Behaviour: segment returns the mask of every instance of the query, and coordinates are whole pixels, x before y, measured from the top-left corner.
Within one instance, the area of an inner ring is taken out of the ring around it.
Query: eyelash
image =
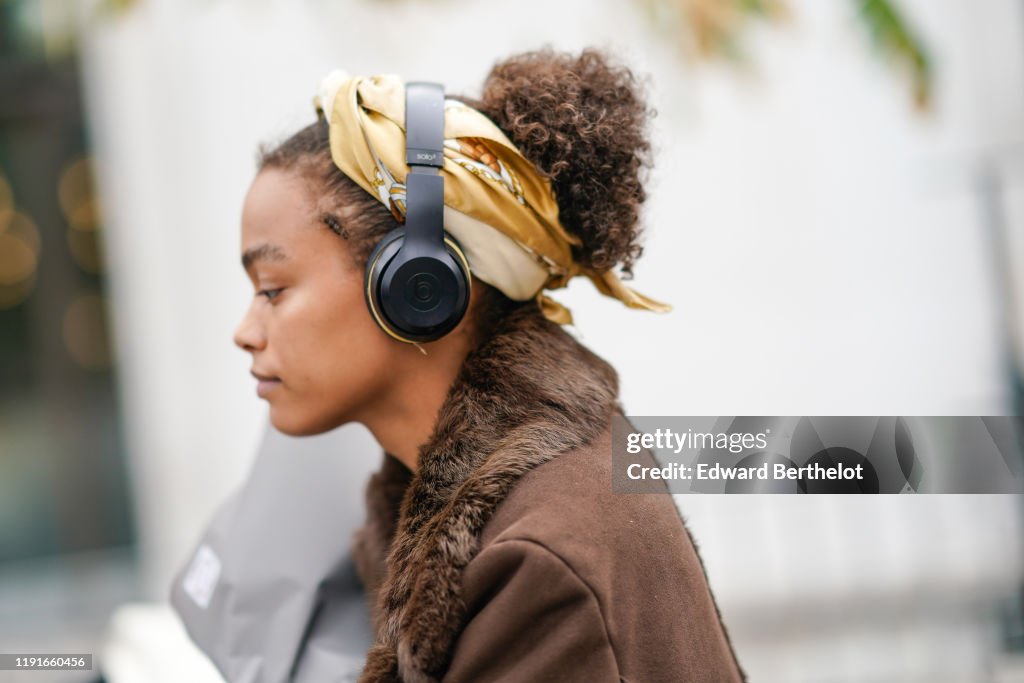
[[[273,301],[280,293],[284,288],[276,288],[278,289],[263,290],[259,290],[257,293],[258,296],[265,296],[269,301]]]

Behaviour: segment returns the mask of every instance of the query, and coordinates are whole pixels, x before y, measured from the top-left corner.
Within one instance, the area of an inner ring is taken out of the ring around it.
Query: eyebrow
[[[286,260],[288,258],[285,252],[279,246],[268,243],[264,243],[246,250],[241,257],[241,262],[244,269],[248,272],[252,265],[259,261],[267,261],[278,262]]]

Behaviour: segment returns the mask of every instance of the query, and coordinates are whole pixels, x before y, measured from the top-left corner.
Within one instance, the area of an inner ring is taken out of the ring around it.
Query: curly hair
[[[632,276],[632,266],[642,253],[638,223],[640,206],[646,200],[645,175],[651,164],[646,120],[655,113],[645,103],[636,76],[624,66],[615,66],[604,52],[586,48],[579,56],[544,49],[511,57],[493,66],[485,82],[481,98],[473,105],[496,123],[543,175],[551,179],[563,226],[582,240],[583,246],[573,251],[576,261],[602,271],[620,264],[625,275]]]
[[[639,212],[646,198],[645,175],[651,164],[646,122],[654,113],[645,102],[638,80],[628,68],[615,64],[605,52],[592,48],[575,55],[547,48],[516,55],[494,64],[485,80],[480,98],[450,95],[489,117],[552,184],[564,228],[581,239],[583,245],[572,249],[576,261],[601,271],[620,266],[625,279],[632,278],[632,267],[641,254]],[[327,121],[322,116],[275,147],[260,147],[257,169],[275,168],[299,171],[310,183],[318,199],[321,223],[349,242],[356,263],[364,267],[377,241],[398,224],[387,208],[345,175],[331,160]],[[474,286],[483,285],[478,324],[483,330],[515,308],[532,302],[512,302],[495,288],[475,280]]]

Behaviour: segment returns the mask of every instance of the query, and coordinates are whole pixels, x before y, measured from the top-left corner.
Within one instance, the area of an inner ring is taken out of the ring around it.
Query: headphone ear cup
[[[405,232],[404,227],[398,227],[387,233],[376,245],[367,262],[364,278],[364,293],[368,307],[377,324],[385,331],[392,336],[397,336],[397,331],[392,329],[384,317],[382,305],[380,298],[380,286],[381,276],[388,263],[392,260],[401,248]]]
[[[468,260],[457,240],[446,231],[444,231],[444,237],[445,247],[449,255],[457,266],[462,278],[467,294],[467,304],[468,302],[468,296],[471,289],[471,270],[469,266]]]
[[[444,232],[445,248],[450,264],[442,267],[454,281],[454,294],[447,305],[449,310],[443,317],[445,322],[426,332],[402,316],[401,311],[409,311],[408,306],[400,301],[382,301],[386,297],[384,284],[397,275],[394,271],[404,268],[405,264],[395,262],[395,258],[402,249],[405,233],[405,227],[399,227],[388,233],[376,246],[368,259],[364,281],[364,292],[368,307],[377,324],[389,335],[401,341],[433,341],[445,335],[460,322],[468,308],[472,284],[472,278],[468,260],[458,243],[452,236]],[[440,262],[440,257],[433,262]]]

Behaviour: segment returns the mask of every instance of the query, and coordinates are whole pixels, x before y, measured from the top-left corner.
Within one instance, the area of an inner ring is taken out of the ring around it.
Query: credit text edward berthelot
[[[672,463],[659,467],[646,467],[638,463],[630,463],[627,468],[627,476],[632,479],[723,480],[735,479],[748,480],[863,480],[863,466],[825,465],[813,463],[795,468],[783,463],[762,463],[754,465],[726,465],[702,462],[694,465]],[[686,431],[680,432],[660,428],[652,432],[632,432],[628,434],[626,451],[631,454],[637,454],[646,449],[670,450],[677,454],[684,449],[704,449],[725,450],[734,454],[753,449],[766,450],[768,431],[756,433],[718,433]]]

